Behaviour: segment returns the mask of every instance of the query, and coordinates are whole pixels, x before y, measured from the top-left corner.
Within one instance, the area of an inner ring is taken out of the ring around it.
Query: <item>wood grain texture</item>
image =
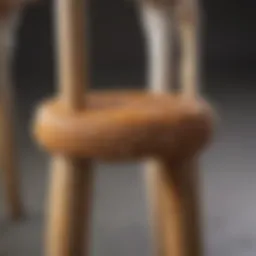
[[[61,101],[54,100],[42,105],[37,114],[34,129],[34,135],[41,145],[52,153],[61,153],[67,155],[81,157],[98,158],[106,160],[125,160],[150,156],[158,156],[162,157],[167,154],[176,158],[187,157],[198,152],[205,144],[208,140],[212,129],[212,114],[210,108],[204,101],[192,100],[177,96],[166,95],[142,94],[126,94],[122,103],[122,94],[115,94],[112,96],[98,95],[96,94],[85,98],[86,106],[84,111],[76,112],[63,110]]]
[[[89,161],[76,159],[69,159],[62,156],[55,156],[52,161],[51,172],[51,181],[48,205],[47,206],[47,219],[46,248],[45,255],[50,256],[82,256],[87,255],[89,243],[91,205],[93,181],[92,172]]]

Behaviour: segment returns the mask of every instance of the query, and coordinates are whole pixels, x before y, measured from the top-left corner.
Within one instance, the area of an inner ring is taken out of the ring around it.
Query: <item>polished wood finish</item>
[[[56,41],[56,49],[58,61],[58,71],[57,75],[58,79],[58,94],[67,109],[79,110],[84,105],[84,94],[85,86],[89,86],[88,81],[89,79],[87,69],[86,56],[87,52],[85,51],[87,43],[85,39],[86,25],[86,20],[84,16],[85,8],[85,1],[79,0],[75,1],[65,0],[56,0],[55,5]]]
[[[89,228],[91,208],[90,206],[92,186],[92,173],[90,169],[90,160],[87,158],[81,158],[64,155],[59,152],[53,155],[51,167],[52,174],[51,179],[51,188],[49,196],[49,211],[47,228],[46,233],[46,246],[45,255],[50,256],[79,256],[88,255],[89,248],[85,247],[85,243],[89,242]],[[79,113],[84,102],[83,86],[87,84],[87,77],[85,72],[84,29],[84,0],[73,1],[67,0],[56,0],[56,12],[57,50],[59,68],[58,71],[58,95],[61,100],[63,109],[68,112]]]
[[[149,193],[151,199],[150,206],[151,211],[154,210],[151,214],[152,231],[155,242],[156,255],[171,256],[171,255],[180,256],[195,256],[202,255],[203,251],[202,244],[202,236],[199,199],[198,190],[200,186],[198,179],[198,174],[197,163],[194,163],[195,161],[171,162],[169,160],[148,161],[148,180]]]
[[[56,10],[58,66],[58,75],[59,85],[56,97],[43,102],[37,109],[33,126],[33,133],[39,145],[53,155],[51,185],[49,203],[46,252],[46,256],[77,256],[88,255],[88,246],[84,249],[83,241],[89,245],[89,226],[91,206],[92,174],[90,163],[94,160],[118,161],[151,158],[146,164],[149,206],[154,241],[156,242],[155,253],[160,256],[202,256],[201,246],[202,242],[199,221],[197,188],[198,184],[196,163],[199,153],[211,138],[213,126],[213,117],[211,107],[198,96],[198,85],[197,65],[196,30],[190,30],[195,27],[190,11],[189,0],[174,1],[170,0],[146,0],[141,6],[145,7],[145,29],[150,41],[148,47],[151,52],[149,69],[153,72],[148,81],[151,92],[102,92],[84,93],[84,87],[89,85],[87,69],[84,32],[83,0],[56,0]],[[168,74],[168,42],[161,42],[168,38],[165,34],[168,29],[169,16],[166,11],[175,10],[183,53],[181,63],[181,83],[183,95],[172,95],[166,90],[171,80]],[[77,224],[81,221],[87,225],[85,229]],[[152,63],[157,57],[157,64]],[[154,35],[159,37],[154,41]]]
[[[209,106],[203,101],[188,99],[179,96],[167,95],[159,95],[143,93],[119,94],[115,93],[110,95],[98,94],[85,96],[85,109],[78,112],[66,111],[61,101],[55,100],[49,102],[39,109],[35,124],[35,134],[41,145],[53,154],[60,153],[67,155],[81,157],[97,158],[101,160],[131,160],[151,156],[157,156],[162,157],[168,154],[168,157],[185,158],[197,153],[207,141],[211,132],[212,126],[211,112]]]
[[[86,251],[88,251],[89,235],[90,228],[89,224],[91,207],[91,202],[93,185],[92,174],[89,161],[78,159],[72,159],[61,156],[56,156],[52,161],[51,172],[52,170],[51,182],[48,205],[47,206],[47,227],[45,255],[80,256],[84,256]]]
[[[71,219],[82,220],[81,214],[71,208],[71,201],[76,201],[81,195],[72,187],[73,181],[78,177],[76,182],[83,178],[82,173],[89,173],[71,164],[76,154],[80,159],[121,160],[134,159],[146,157],[155,157],[155,166],[147,169],[148,173],[147,178],[151,180],[150,184],[151,216],[155,220],[154,227],[154,234],[158,250],[158,255],[193,256],[201,255],[201,233],[199,227],[198,199],[195,190],[198,186],[196,177],[197,171],[194,164],[199,152],[212,135],[212,113],[208,105],[192,98],[164,95],[125,93],[123,101],[121,97],[114,97],[110,94],[96,94],[88,94],[85,100],[84,109],[79,111],[67,110],[60,100],[50,100],[44,109],[39,110],[39,115],[35,122],[37,140],[54,155],[62,154],[68,156],[65,161],[61,158],[62,164],[52,169],[57,174],[52,177],[53,181],[50,208],[48,235],[47,255],[63,255],[63,245],[67,255],[73,255],[78,250],[83,248],[83,244],[76,243],[76,247],[64,247],[72,244],[76,223],[71,224]],[[139,139],[138,127],[141,134],[146,134],[145,138],[138,144],[131,146],[130,141],[134,138]],[[88,225],[90,204],[86,204],[86,222]],[[128,145],[129,150],[123,155],[119,153]],[[91,186],[92,181],[84,178],[87,182],[87,186]],[[150,146],[158,150],[149,153]],[[86,195],[88,202],[91,194],[87,191]],[[115,92],[114,96],[122,95]],[[77,235],[82,234],[76,230]],[[75,241],[81,241],[78,237]]]

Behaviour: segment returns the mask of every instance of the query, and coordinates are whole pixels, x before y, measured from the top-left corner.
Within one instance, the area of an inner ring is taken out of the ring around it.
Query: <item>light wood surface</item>
[[[81,256],[88,255],[90,249],[85,245],[89,244],[89,226],[90,222],[92,181],[92,172],[90,169],[90,161],[86,159],[79,159],[62,155],[53,155],[51,171],[52,171],[50,197],[48,206],[49,210],[46,238],[46,249],[45,254],[48,256]],[[85,63],[84,16],[85,8],[83,0],[72,1],[70,0],[56,0],[55,3],[56,32],[58,68],[58,95],[66,111],[75,113],[79,112],[84,103],[84,87],[87,83],[86,67]]]
[[[168,92],[174,88],[173,79],[174,81],[173,66],[173,57],[175,42],[174,44],[175,32],[173,26],[173,18],[171,14],[171,10],[172,8],[168,5],[158,8],[154,5],[148,3],[148,1],[143,1],[140,4],[140,9],[142,29],[143,35],[145,39],[145,45],[147,52],[147,73],[146,71],[148,89],[155,93],[159,93]]]
[[[40,109],[35,124],[35,136],[42,146],[52,153],[62,153],[68,155],[106,160],[111,161],[131,160],[151,156],[163,156],[168,154],[168,157],[187,157],[197,153],[208,140],[211,133],[211,111],[208,105],[203,101],[195,100],[167,94],[166,95],[144,94],[133,95],[126,94],[122,103],[122,94],[115,93],[111,102],[110,95],[108,104],[104,106],[104,95],[96,95],[86,97],[87,107],[82,111],[75,113],[66,111],[61,102],[54,101],[47,104]]]
[[[89,77],[86,52],[88,43],[85,39],[85,35],[87,27],[85,16],[86,1],[79,0],[75,1],[67,0],[55,0],[55,11],[56,35],[56,50],[58,62],[57,68],[58,86],[58,96],[60,96],[62,102],[66,105],[67,109],[77,110],[84,105],[84,95],[85,89],[88,84]]]
[[[201,208],[199,204],[199,199],[198,189],[201,187],[198,179],[198,170],[196,164],[189,162],[177,165],[168,161],[152,161],[147,163],[148,179],[148,194],[150,195],[152,231],[155,239],[155,255],[168,256],[174,255],[177,256],[194,256],[203,255],[202,236],[200,212]]]
[[[52,161],[51,166],[51,181],[48,205],[47,206],[47,219],[46,248],[45,255],[50,256],[82,256],[87,255],[89,243],[90,223],[91,202],[92,196],[92,177],[92,172],[89,161],[77,159],[69,159],[62,156],[55,156]]]
[[[201,15],[198,0],[180,0],[180,1],[175,8],[174,15],[180,49],[180,72],[179,77],[181,89],[181,93],[186,96],[191,97],[196,97],[200,94],[201,90],[200,86],[201,82],[201,50],[200,45],[201,38],[199,33],[201,29]]]
[[[93,179],[90,161],[94,158],[100,159],[110,155],[117,161],[121,160],[120,152],[133,159],[152,155],[157,156],[146,163],[146,178],[152,233],[155,243],[155,254],[161,256],[202,256],[201,245],[202,243],[197,189],[199,185],[197,175],[197,160],[194,159],[210,137],[212,130],[212,110],[194,95],[198,92],[196,68],[192,65],[198,56],[195,47],[195,33],[181,22],[181,17],[176,17],[180,30],[181,46],[183,53],[181,65],[181,82],[183,89],[190,97],[166,95],[171,80],[167,70],[171,69],[168,58],[170,52],[168,46],[172,37],[167,36],[170,21],[167,12],[164,16],[157,10],[157,17],[152,17],[155,7],[164,9],[163,3],[176,8],[178,3],[188,1],[161,1],[160,5],[149,0],[142,3],[150,3],[150,16],[144,15],[144,27],[148,41],[149,63],[148,81],[151,93],[133,93],[87,94],[83,89],[89,85],[87,55],[88,44],[85,38],[84,1],[56,0],[56,22],[58,69],[58,90],[57,97],[43,103],[38,109],[34,125],[34,134],[38,142],[53,155],[52,166],[51,189],[49,195],[46,256],[77,256],[88,255],[89,234]],[[183,18],[190,18],[183,13]]]

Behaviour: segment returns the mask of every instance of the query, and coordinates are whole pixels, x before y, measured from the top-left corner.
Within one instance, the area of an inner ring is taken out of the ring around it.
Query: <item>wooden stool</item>
[[[150,211],[154,238],[156,242],[156,254],[163,256],[202,256],[197,195],[197,175],[198,155],[209,140],[212,133],[212,112],[208,104],[194,95],[195,74],[194,59],[184,55],[187,59],[185,69],[191,68],[192,76],[188,77],[190,85],[183,89],[187,94],[171,94],[164,92],[169,80],[169,76],[166,71],[167,62],[166,25],[169,20],[165,7],[143,2],[142,7],[146,35],[150,41],[155,30],[159,31],[154,35],[158,38],[149,44],[150,60],[149,85],[152,91],[144,92],[131,91],[127,92],[96,92],[84,93],[84,85],[88,85],[88,76],[86,72],[84,27],[85,21],[83,12],[85,8],[83,0],[57,0],[56,11],[59,68],[59,92],[57,96],[43,102],[36,111],[33,129],[34,135],[38,143],[52,155],[52,171],[47,220],[47,231],[46,256],[81,256],[88,252],[93,176],[91,164],[94,160],[118,161],[143,160],[149,159],[146,165],[146,174],[149,191]],[[187,43],[194,46],[194,32]],[[195,49],[191,47],[192,55],[195,55]]]

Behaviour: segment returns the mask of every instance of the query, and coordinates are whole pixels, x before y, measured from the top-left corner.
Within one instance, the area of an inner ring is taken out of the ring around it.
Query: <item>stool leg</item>
[[[1,152],[1,165],[3,173],[5,190],[6,200],[8,211],[10,216],[13,220],[18,218],[22,216],[23,212],[20,196],[19,189],[20,182],[17,171],[17,166],[16,149],[13,123],[12,122],[11,114],[4,104],[3,105],[1,123],[1,141],[2,145]]]
[[[140,14],[142,29],[145,39],[147,50],[147,78],[148,88],[151,92],[158,93],[168,92],[171,89],[173,89],[173,67],[172,62],[174,42],[175,34],[173,30],[172,17],[171,13],[170,6],[162,6],[154,5],[148,1],[143,1],[140,4]]]
[[[149,195],[151,198],[151,209],[154,237],[156,243],[157,255],[166,256],[202,256],[202,242],[200,226],[200,221],[198,199],[197,188],[198,190],[197,171],[195,165],[191,163],[178,167],[166,162],[156,162],[151,162],[151,166],[147,169],[151,174],[147,174],[148,178]]]
[[[92,172],[89,161],[77,159],[72,160],[61,157],[54,157],[52,164],[52,172],[50,194],[48,209],[48,217],[47,215],[48,227],[46,241],[46,256],[83,256],[86,249],[88,252],[89,228],[89,223],[91,207],[92,191]]]
[[[201,67],[200,60],[201,60],[200,55],[200,27],[201,23],[200,19],[201,13],[200,13],[198,0],[181,0],[177,5],[175,11],[175,18],[179,37],[181,54],[180,69],[180,75],[181,89],[184,94],[190,96],[190,97],[196,95],[200,90],[200,65]]]
[[[14,16],[7,21],[1,21],[0,26],[0,90],[1,114],[1,158],[0,160],[3,171],[6,199],[7,204],[9,213],[12,219],[16,219],[22,215],[22,209],[20,196],[19,191],[19,180],[17,172],[17,163],[15,139],[15,134],[14,113],[13,108],[14,102],[12,90],[12,82],[11,67],[12,57],[14,49],[12,44],[14,40],[13,37],[15,33],[16,21],[16,16]]]

